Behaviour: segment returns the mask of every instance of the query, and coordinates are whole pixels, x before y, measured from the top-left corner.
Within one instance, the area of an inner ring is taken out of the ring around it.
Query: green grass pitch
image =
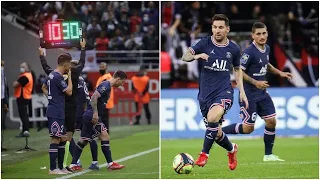
[[[238,164],[237,169],[233,171],[229,170],[227,152],[217,144],[214,145],[210,152],[209,160],[206,166],[202,167],[195,166],[193,170],[190,174],[178,174],[173,170],[172,165],[173,159],[178,153],[183,152],[189,153],[196,160],[202,147],[203,141],[202,139],[194,139],[162,140],[161,145],[161,178],[170,179],[203,179],[207,178],[214,179],[262,179],[284,179],[288,178],[293,179],[319,179],[319,138],[315,137],[309,137],[307,138],[277,138],[275,142],[273,153],[281,158],[285,160],[285,162],[264,162],[262,161],[264,153],[264,144],[263,139],[231,140],[239,145],[239,150],[237,155],[238,159]]]
[[[145,125],[141,126],[127,126],[111,127],[110,137],[111,139],[110,143],[113,159],[115,161],[120,159],[122,164],[126,166],[124,169],[115,171],[108,171],[105,167],[100,169],[99,171],[91,171],[81,174],[70,174],[75,177],[68,177],[66,178],[79,179],[146,179],[159,179],[159,125],[153,125],[149,126]],[[30,146],[38,151],[32,152],[16,153],[17,150],[24,147],[24,139],[13,137],[19,132],[16,130],[6,130],[4,133],[4,146],[10,150],[2,153],[1,166],[2,173],[0,178],[29,179],[37,178],[37,179],[60,178],[64,175],[48,175],[49,165],[49,160],[48,149],[50,141],[47,128],[43,130],[39,132],[32,130],[29,142]],[[85,147],[80,159],[84,168],[87,169],[91,163],[91,156],[89,145]],[[106,163],[105,158],[101,150],[100,141],[98,141],[98,159],[99,165]],[[75,140],[79,140],[79,132],[76,132]],[[71,156],[70,154],[67,161],[71,162]],[[40,168],[46,167],[46,169],[42,169]]]

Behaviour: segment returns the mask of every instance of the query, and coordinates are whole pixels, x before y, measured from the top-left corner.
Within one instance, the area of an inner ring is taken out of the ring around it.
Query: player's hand
[[[95,126],[96,125],[98,121],[98,117],[99,119],[98,114],[99,113],[94,113],[93,115],[92,122]]]
[[[39,54],[40,56],[44,56],[44,47],[43,49],[40,45],[38,48],[39,50]]]
[[[289,80],[293,79],[291,78],[293,77],[291,73],[287,72],[281,72],[280,75],[280,77],[285,78],[287,78]]]
[[[240,92],[240,102],[245,104],[245,107],[247,110],[249,106],[248,101],[248,100],[245,93],[244,92]]]
[[[263,90],[267,88],[268,86],[269,88],[269,85],[267,81],[257,81],[256,80],[255,85],[258,89],[262,89]]]
[[[86,44],[86,41],[83,37],[80,41],[80,44],[82,48],[85,48]]]
[[[71,69],[69,69],[68,74],[68,78],[72,77],[71,76]]]
[[[194,59],[198,60],[196,59],[201,59],[208,60],[209,56],[207,54],[203,53],[199,54],[198,54],[194,56]]]
[[[4,112],[8,112],[9,111],[8,106],[7,104],[4,104]]]

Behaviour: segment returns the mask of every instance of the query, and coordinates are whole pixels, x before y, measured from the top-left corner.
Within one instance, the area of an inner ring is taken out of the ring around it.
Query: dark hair
[[[63,65],[65,63],[70,63],[72,58],[70,54],[69,53],[66,53],[59,55],[58,60],[58,65]]]
[[[141,65],[139,71],[142,72],[142,71],[146,71],[146,67],[142,65],[142,67]]]
[[[266,25],[264,23],[260,22],[255,22],[252,27],[252,33],[254,33],[256,29],[265,28],[266,28]]]
[[[120,78],[122,80],[127,79],[127,74],[123,71],[119,70],[115,72],[113,76],[115,78]]]
[[[219,21],[220,20],[221,21],[225,21],[225,25],[228,26],[229,26],[229,19],[223,14],[215,14],[212,18],[212,23],[215,21]]]

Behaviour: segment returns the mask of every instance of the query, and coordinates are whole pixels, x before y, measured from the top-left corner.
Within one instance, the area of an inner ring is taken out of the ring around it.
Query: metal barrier
[[[136,116],[141,114],[143,105],[141,101],[138,104],[138,111],[135,111],[132,107],[132,103],[135,103],[134,98],[134,93],[127,91],[125,91],[115,90],[114,95],[114,105],[115,103],[114,113],[110,113],[110,117],[118,118],[123,117],[128,117],[129,121],[129,124],[132,124],[132,118]],[[128,102],[127,103],[128,108],[126,108],[126,103],[124,102]],[[120,113],[120,107],[122,111]],[[120,102],[122,102],[121,104],[120,106]]]

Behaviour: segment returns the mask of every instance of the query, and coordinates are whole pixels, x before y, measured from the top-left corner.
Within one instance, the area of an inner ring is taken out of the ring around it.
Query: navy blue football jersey
[[[201,39],[195,42],[189,49],[193,55],[198,54],[204,53],[209,56],[208,60],[198,60],[200,69],[199,72],[199,87],[198,100],[201,102],[214,98],[219,97],[219,95],[227,93],[233,93],[233,91],[230,80],[230,74],[232,67],[240,67],[240,50],[238,46],[234,43],[228,40],[226,44],[222,45],[217,44],[214,40],[213,36],[209,36]]]
[[[88,104],[86,105],[88,106],[90,102],[90,99],[88,90],[84,79],[80,76],[77,88],[77,106],[76,117],[82,117],[82,115],[84,111],[84,103]]]
[[[259,81],[265,81],[266,79],[267,68],[269,61],[270,46],[266,45],[264,50],[262,50],[257,47],[256,47],[255,43],[252,43],[248,48],[244,50],[243,54],[240,59],[241,63],[241,67],[246,74],[252,78]],[[252,84],[246,81],[244,81],[244,89],[249,100],[259,100],[260,98],[264,98],[262,95],[266,94],[266,90],[262,90],[257,88]]]
[[[105,111],[105,107],[108,100],[110,96],[111,89],[111,85],[109,81],[104,81],[103,80],[97,88],[96,87],[95,94],[97,91],[100,96],[98,99],[98,105],[97,103],[98,112],[98,116],[102,116],[102,112]],[[88,107],[87,111],[92,111],[92,108],[91,103]]]
[[[67,89],[67,84],[64,80],[63,76],[57,71],[53,71],[48,75],[48,79],[46,84],[48,89],[48,101],[49,101],[46,114],[47,116],[48,117],[60,119],[64,119],[65,117],[65,93],[64,93]]]

